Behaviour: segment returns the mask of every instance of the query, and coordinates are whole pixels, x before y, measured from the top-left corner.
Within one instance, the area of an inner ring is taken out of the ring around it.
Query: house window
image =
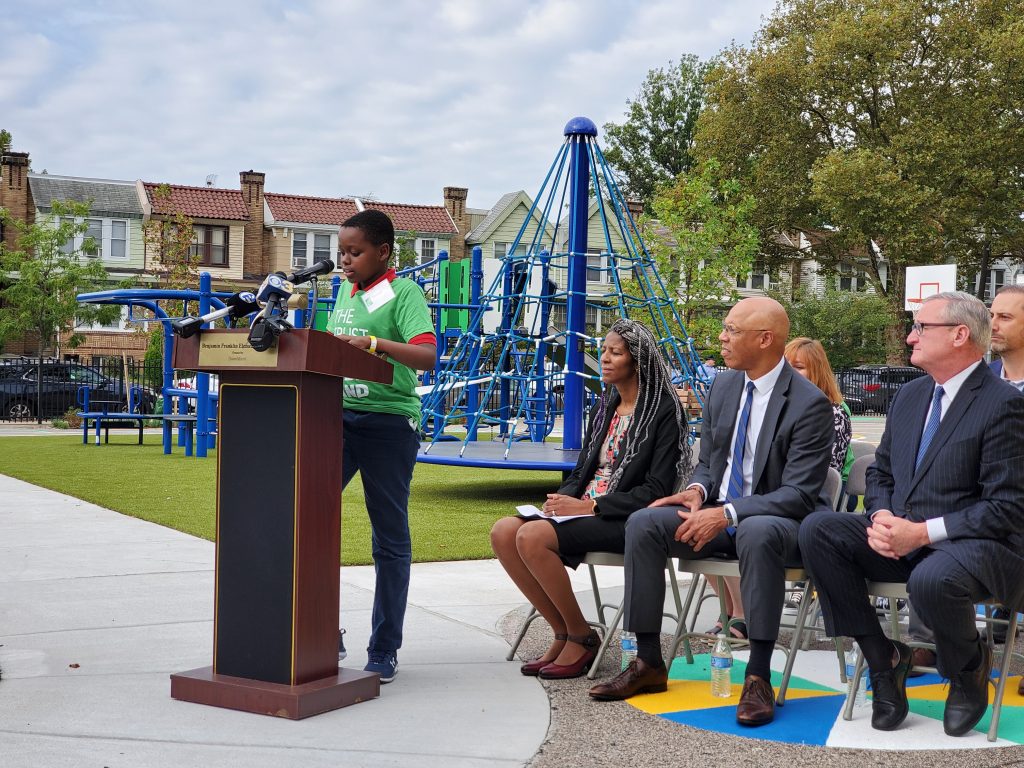
[[[862,292],[866,290],[868,281],[865,271],[857,265],[846,263],[840,263],[838,269],[839,274],[838,281],[839,290],[853,292]]]
[[[65,241],[61,247],[62,252],[67,255],[72,255],[75,251],[75,243],[76,237],[74,236]],[[74,219],[70,217],[64,217],[62,223],[74,225]]]
[[[436,254],[435,250],[436,244],[434,239],[420,239],[420,265],[424,264],[434,260],[436,258]]]
[[[989,273],[989,281],[985,288],[984,297],[984,301],[989,301],[994,297],[996,293],[1005,283],[1005,269],[992,269]],[[981,275],[979,274],[976,279],[976,294],[979,287],[978,283],[980,283]]]
[[[110,232],[110,245],[108,251],[110,259],[127,259],[127,240],[128,222],[123,220],[112,220]]]
[[[197,259],[197,265],[223,267],[228,266],[228,255],[227,251],[228,237],[228,227],[199,224],[194,224],[192,244],[190,248],[190,255]]]
[[[314,245],[313,259],[314,263],[330,260],[331,256],[331,237],[327,234],[314,234]]]
[[[91,258],[101,258],[103,253],[103,231],[102,220],[98,219],[86,219],[87,228],[83,237],[83,243],[91,238],[95,249],[85,254]]]
[[[495,258],[503,258],[510,253],[511,243],[507,242],[495,241],[493,245],[494,250],[493,251]],[[525,246],[521,243],[515,250],[513,255],[520,256],[525,256],[526,253]]]
[[[594,249],[588,249],[587,256],[587,265],[586,276],[587,282],[608,284],[610,281],[610,275],[608,270],[606,269],[608,261],[608,254]]]
[[[752,266],[750,274],[746,276],[738,276],[736,282],[737,288],[744,288],[750,290],[764,290],[769,281],[765,262],[761,260],[756,260]]]
[[[292,268],[297,269],[307,267],[307,237],[305,232],[295,232],[293,235],[293,247],[291,264]]]
[[[293,235],[293,241],[291,266],[296,269],[303,268],[312,263],[330,260],[332,255],[331,234],[296,231]]]

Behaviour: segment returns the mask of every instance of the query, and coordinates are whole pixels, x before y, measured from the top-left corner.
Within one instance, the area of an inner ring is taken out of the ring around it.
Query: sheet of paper
[[[526,517],[544,517],[558,523],[576,519],[580,516],[569,515],[567,516],[546,516],[540,509],[533,505],[521,505],[516,507],[518,513]]]

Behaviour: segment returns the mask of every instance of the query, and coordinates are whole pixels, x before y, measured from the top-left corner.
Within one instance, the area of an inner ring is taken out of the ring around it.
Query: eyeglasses
[[[922,335],[924,330],[931,327],[956,327],[962,324],[957,323],[938,323],[916,322],[911,325],[912,332],[916,333],[920,336]]]
[[[734,337],[746,332],[764,332],[770,329],[741,329],[729,324],[723,323],[722,328],[724,333],[731,337]]]

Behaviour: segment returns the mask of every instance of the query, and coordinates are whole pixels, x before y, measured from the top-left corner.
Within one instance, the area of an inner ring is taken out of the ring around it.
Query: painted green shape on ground
[[[710,654],[694,654],[694,664],[688,664],[684,655],[674,660],[669,673],[669,678],[675,680],[710,681]],[[846,693],[836,687],[831,687],[796,676],[792,675],[790,681],[789,689],[793,689],[839,693]],[[735,658],[732,678],[734,682],[739,682],[744,679],[746,672],[746,662]],[[782,671],[772,670],[771,684],[777,689],[781,684],[782,678]]]
[[[1004,704],[1000,716],[998,738],[1019,744],[1024,743],[1024,707],[1008,706]],[[945,700],[909,699],[910,712],[939,721],[943,719]],[[987,734],[991,719],[992,707],[990,706],[979,723],[973,730]]]

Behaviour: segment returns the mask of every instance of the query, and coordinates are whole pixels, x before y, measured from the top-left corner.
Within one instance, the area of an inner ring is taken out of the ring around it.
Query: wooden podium
[[[392,365],[322,331],[296,330],[282,334],[273,350],[252,351],[245,330],[207,330],[191,338],[176,338],[172,366],[220,375],[218,431],[214,644],[213,665],[171,675],[171,694],[174,699],[299,719],[379,696],[379,679],[376,674],[338,668],[340,528],[342,465],[342,398],[344,377],[391,383]]]

